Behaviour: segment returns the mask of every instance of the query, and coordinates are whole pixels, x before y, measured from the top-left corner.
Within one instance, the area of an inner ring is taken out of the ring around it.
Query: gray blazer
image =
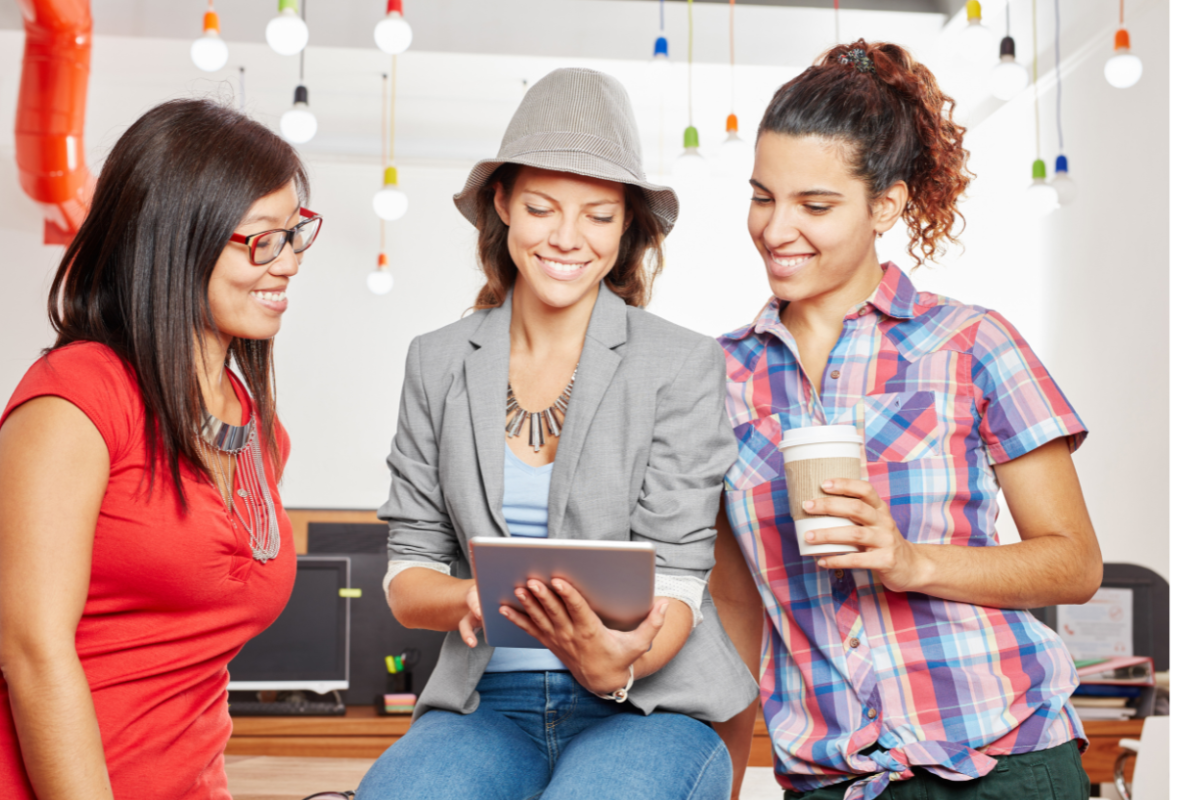
[[[725,356],[716,341],[629,306],[602,284],[589,326],[551,477],[547,534],[552,538],[651,541],[656,547],[658,573],[705,578],[714,565],[715,521],[725,473],[736,457],[735,441],[724,409]],[[511,294],[502,307],[478,312],[413,341],[408,352],[397,431],[388,460],[392,478],[389,498],[378,514],[389,523],[389,553],[392,560],[426,561],[448,566],[457,578],[471,577],[468,541],[475,536],[509,536],[502,512],[505,408],[510,346]],[[757,684],[723,629],[707,590],[701,608],[704,617],[675,658],[657,673],[635,682],[628,701],[645,713],[662,709],[710,721],[724,721],[747,707],[757,694]],[[433,707],[470,714],[479,704],[476,688],[493,650],[482,642],[472,650],[454,630],[446,636],[435,670],[420,698],[415,716]]]

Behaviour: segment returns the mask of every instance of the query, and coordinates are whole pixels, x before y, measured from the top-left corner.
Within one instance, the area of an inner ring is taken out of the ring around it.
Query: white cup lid
[[[824,426],[813,426],[784,430],[779,448],[801,445],[831,443],[846,443],[861,444],[863,440],[856,427],[851,425],[828,425]]]

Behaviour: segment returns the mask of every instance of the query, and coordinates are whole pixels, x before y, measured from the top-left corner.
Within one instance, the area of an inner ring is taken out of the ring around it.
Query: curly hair
[[[955,101],[941,91],[931,71],[900,46],[889,43],[868,43],[861,39],[851,44],[835,46],[820,57],[814,65],[779,89],[770,102],[758,130],[796,136],[819,136],[842,144],[854,175],[865,182],[872,202],[898,181],[906,182],[910,195],[902,214],[910,235],[909,251],[919,266],[927,260],[935,260],[945,252],[945,243],[957,243],[955,224],[965,221],[956,204],[974,176],[965,166],[969,153],[962,147],[965,128],[952,120]]]
[[[651,209],[641,187],[625,184],[626,213],[633,219],[622,236],[615,265],[604,279],[609,288],[630,306],[643,307],[649,303],[654,281],[662,271],[664,234],[661,222]],[[475,310],[494,308],[503,304],[516,279],[517,269],[508,247],[508,226],[504,224],[494,206],[494,199],[499,187],[510,197],[521,166],[514,163],[505,163],[496,169],[480,192],[477,255],[485,280],[473,306]]]

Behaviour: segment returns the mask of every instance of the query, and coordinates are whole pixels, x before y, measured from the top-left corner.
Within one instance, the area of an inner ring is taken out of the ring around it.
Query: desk
[[[373,707],[351,706],[344,717],[233,717],[233,735],[224,751],[231,756],[268,756],[346,758],[377,758],[398,738],[408,731],[412,721],[410,716],[378,717]],[[1122,738],[1138,738],[1144,721],[1136,719],[1125,721],[1086,721],[1083,726],[1092,744],[1082,757],[1084,767],[1093,783],[1112,783],[1113,766],[1119,752],[1118,741]],[[764,720],[760,715],[756,722],[750,757],[750,766],[772,767],[771,745]],[[1127,762],[1126,776],[1132,778],[1135,758]]]
[[[373,706],[349,706],[345,717],[307,716],[280,717],[233,716],[233,732],[225,750],[225,755],[346,758],[377,758],[397,739],[409,730],[412,716],[377,716]]]

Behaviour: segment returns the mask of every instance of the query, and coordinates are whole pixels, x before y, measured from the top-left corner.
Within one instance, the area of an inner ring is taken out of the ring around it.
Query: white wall
[[[1017,212],[1034,156],[1032,89],[968,133],[972,167],[979,175],[966,205],[965,253],[943,267],[915,277],[919,286],[999,309],[1025,334],[1092,432],[1074,458],[1106,561],[1142,564],[1170,579],[1168,497],[1169,436],[1168,417],[1168,68],[1168,8],[1164,0],[1127,14],[1127,24],[1146,69],[1140,84],[1129,90],[1115,90],[1103,79],[1103,65],[1112,48],[1107,36],[1080,57],[1063,81],[1063,117],[1066,151],[1081,194],[1076,202],[1037,222],[1022,222]],[[1054,95],[1051,83],[1041,96],[1042,153],[1051,170],[1058,150],[1053,120]]]
[[[963,116],[982,119],[967,136],[977,180],[966,204],[965,252],[914,274],[918,286],[999,309],[1025,334],[1093,432],[1075,459],[1107,560],[1144,564],[1169,577],[1167,526],[1167,13],[1165,0],[1129,2],[1128,24],[1147,71],[1138,87],[1121,93],[1105,84],[1102,73],[1112,26],[1064,33],[1066,149],[1082,193],[1076,204],[1034,223],[1019,212],[1033,154],[1032,90],[1000,109],[975,102]],[[412,337],[458,319],[479,286],[472,255],[472,230],[449,203],[473,160],[492,153],[520,96],[519,80],[568,62],[560,59],[413,53],[402,68],[402,186],[414,202],[406,218],[388,225],[388,250],[399,282],[391,296],[369,296],[363,284],[378,251],[379,223],[369,211],[369,196],[378,183],[378,53],[315,47],[308,62],[323,131],[305,152],[313,177],[313,204],[329,222],[290,291],[291,303],[278,344],[280,408],[295,445],[284,488],[285,502],[298,507],[371,508],[386,496],[385,455],[393,429],[405,351]],[[670,319],[714,336],[750,320],[768,296],[762,265],[745,235],[746,187],[715,180],[707,189],[684,191],[682,220],[668,241],[667,266],[651,308]],[[42,246],[40,214],[16,187],[7,110],[15,105],[19,34],[0,33],[0,237],[0,395],[6,396],[50,338],[44,315],[45,292],[62,248]],[[87,134],[94,165],[128,123],[151,104],[171,95],[212,92],[214,84],[188,68],[177,40],[98,38]],[[234,43],[235,60],[250,64],[249,110],[273,125],[291,89],[293,70],[257,45]],[[657,172],[659,99],[639,62],[588,62],[614,73],[630,87],[641,122],[649,170]],[[696,115],[706,150],[713,151],[728,104],[728,72],[720,65],[699,65]],[[739,74],[739,115],[751,132],[773,88],[797,71],[791,67],[746,67]],[[671,159],[685,120],[680,67],[666,96],[663,153]],[[937,32],[914,31],[910,46],[945,72],[947,86],[964,86],[970,76],[940,58]],[[1042,151],[1048,163],[1055,154],[1052,93],[1042,96]],[[903,262],[903,239],[898,232],[884,238],[882,255]],[[1077,15],[1082,3],[1064,0],[1064,18]],[[811,61],[816,49],[795,56],[798,66]],[[1052,11],[1043,10],[1043,30],[1050,30]],[[1044,45],[1042,69],[1053,50]]]

